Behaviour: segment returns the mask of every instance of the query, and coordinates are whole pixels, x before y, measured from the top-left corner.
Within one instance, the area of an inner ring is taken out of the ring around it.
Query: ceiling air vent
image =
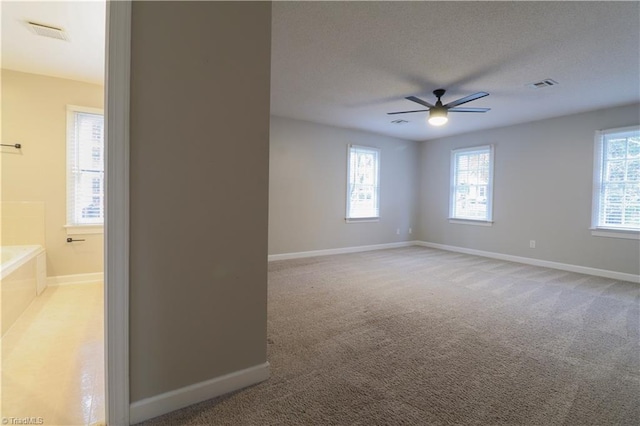
[[[401,119],[397,119],[390,122],[397,125],[401,125],[409,123],[409,121]]]
[[[527,84],[526,86],[530,88],[537,89],[545,88],[546,87],[555,86],[559,84],[558,82],[552,79],[546,79],[541,81]]]
[[[51,26],[28,21],[27,24],[35,34],[42,36],[61,40],[68,41],[68,39],[63,29]]]

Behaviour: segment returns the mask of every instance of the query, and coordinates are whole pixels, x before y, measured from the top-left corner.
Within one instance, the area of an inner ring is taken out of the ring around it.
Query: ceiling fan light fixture
[[[428,121],[430,125],[437,126],[442,126],[448,122],[447,112],[446,108],[440,107],[435,107],[430,110]]]

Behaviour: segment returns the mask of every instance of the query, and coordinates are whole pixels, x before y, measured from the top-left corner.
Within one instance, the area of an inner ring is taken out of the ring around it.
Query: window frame
[[[604,145],[605,139],[608,135],[614,135],[620,133],[636,132],[640,133],[640,125],[629,126],[595,131],[594,139],[594,148],[592,196],[591,232],[592,236],[613,238],[630,239],[640,240],[640,229],[600,225],[600,206],[602,199],[603,178],[605,159]]]
[[[345,223],[352,223],[379,222],[380,218],[380,180],[381,158],[381,149],[375,147],[352,144],[347,144],[347,167],[346,190],[346,200]],[[352,150],[353,148],[376,153],[376,185],[377,189],[376,206],[378,214],[377,216],[365,217],[351,217],[350,214],[351,200],[350,191],[352,183],[351,182],[351,160]]]
[[[76,141],[75,134],[76,130],[75,123],[75,115],[78,113],[100,115],[104,118],[104,110],[99,108],[74,105],[67,105],[66,112],[67,125],[66,134],[66,155],[65,159],[66,177],[66,223],[64,226],[68,235],[87,234],[102,234],[104,231],[105,218],[102,222],[92,223],[73,223],[72,219],[75,212],[70,212],[70,199],[76,193],[75,188],[74,181],[71,177],[72,173],[72,164],[70,160],[70,150]],[[103,146],[103,157],[102,161],[105,162],[106,146]],[[102,198],[105,199],[106,188],[103,188]],[[103,185],[106,185],[106,177],[103,177]],[[106,139],[103,134],[103,144],[106,144]],[[105,132],[105,127],[103,122],[103,132]],[[102,172],[106,175],[106,169]],[[77,149],[74,145],[72,149]]]
[[[492,143],[487,145],[459,148],[451,150],[450,165],[449,213],[448,219],[449,223],[458,224],[476,225],[481,226],[493,226],[493,193],[495,160],[495,148]],[[457,156],[460,154],[466,154],[476,152],[482,153],[488,151],[489,155],[489,173],[488,182],[486,186],[487,211],[486,218],[480,219],[456,216],[455,207],[455,198],[457,183]]]

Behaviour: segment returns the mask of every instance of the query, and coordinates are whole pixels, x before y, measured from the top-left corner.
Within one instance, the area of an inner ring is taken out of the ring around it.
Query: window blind
[[[477,147],[452,150],[452,165],[450,204],[450,219],[460,219],[490,221],[492,210],[492,183],[493,157],[492,146]]]
[[[598,144],[596,151],[598,156],[596,164],[596,173],[597,180],[595,184],[597,190],[594,197],[597,205],[595,213],[595,227],[600,228],[608,228],[640,230],[640,126],[626,129],[614,129],[600,132]]]
[[[104,220],[104,120],[103,115],[71,109],[68,112],[67,168],[67,225],[81,225],[102,224]]]
[[[379,175],[380,149],[354,145],[349,145],[347,196],[347,219],[371,219],[379,217]]]

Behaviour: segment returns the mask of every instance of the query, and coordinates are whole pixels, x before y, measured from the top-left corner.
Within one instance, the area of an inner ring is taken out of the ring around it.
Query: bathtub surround
[[[32,302],[46,287],[46,268],[45,251],[43,247],[38,245],[27,245],[23,246],[0,246],[1,263],[0,268],[1,334],[3,337]]]
[[[131,27],[130,178],[130,372],[131,418],[138,420],[229,391],[266,378],[266,338],[267,261],[271,6],[270,2],[133,2]],[[237,372],[244,378],[228,388],[226,378]],[[183,31],[166,31],[167,22]],[[251,375],[261,367],[263,375]]]
[[[5,220],[12,219],[5,209],[5,204],[18,204],[26,201],[39,203],[43,206],[45,242],[37,242],[47,248],[47,271],[50,277],[103,272],[103,234],[83,235],[84,242],[71,244],[66,243],[66,145],[67,105],[80,105],[95,108],[103,108],[104,88],[99,85],[2,69],[1,73],[2,131],[2,140],[20,142],[22,146],[21,150],[3,151],[1,172],[3,213],[2,220],[2,245],[10,244],[16,233],[7,230],[10,225],[14,232],[18,225],[5,224]],[[17,234],[21,237],[35,231],[31,229]],[[20,219],[21,212],[15,219]]]

